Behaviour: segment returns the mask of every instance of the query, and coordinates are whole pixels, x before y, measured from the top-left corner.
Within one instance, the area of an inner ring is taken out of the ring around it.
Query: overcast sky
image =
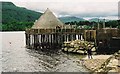
[[[68,16],[86,17],[101,17],[116,16],[118,15],[118,1],[120,0],[3,0],[6,1],[11,1],[16,5],[22,7],[24,7],[28,9],[34,10],[39,12],[43,12],[48,8],[52,11],[54,12],[57,17]]]

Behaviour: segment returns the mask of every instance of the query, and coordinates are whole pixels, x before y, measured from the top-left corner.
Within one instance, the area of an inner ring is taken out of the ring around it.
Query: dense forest
[[[15,5],[11,2],[2,2],[2,24],[1,24],[3,32],[4,31],[14,31],[25,30],[25,28],[28,28],[32,26],[34,21],[39,18],[42,14],[42,13],[37,12],[30,10],[27,9],[22,7],[19,7]]]
[[[2,24],[0,24],[2,28],[0,28],[0,30],[5,31],[23,31],[27,28],[29,28],[33,25],[35,20],[39,18],[42,14],[43,13],[33,11],[31,10],[25,9],[27,8],[19,7],[15,5],[11,2],[2,2],[2,15],[0,15],[2,18]],[[89,29],[96,26],[97,28],[97,22],[95,21],[90,21],[92,20],[88,21],[81,18],[71,17],[63,17],[59,18],[59,19],[66,24],[75,25],[77,25],[78,29],[80,25],[81,26],[85,26],[85,29]],[[116,20],[113,20],[105,22],[106,26],[107,27],[111,27],[115,28],[116,27],[120,28],[120,22],[119,22]],[[100,23],[101,27],[103,23],[103,22],[102,20]]]
[[[87,26],[87,28],[91,29],[93,27],[97,27],[98,23],[99,22],[91,21],[82,21],[76,22],[78,21],[75,21],[71,22],[66,22],[65,24],[75,25],[80,26]],[[106,22],[105,23],[105,27],[118,28],[120,28],[120,21],[116,20],[111,20]],[[100,21],[99,23],[101,28],[103,27],[103,25],[104,21]]]

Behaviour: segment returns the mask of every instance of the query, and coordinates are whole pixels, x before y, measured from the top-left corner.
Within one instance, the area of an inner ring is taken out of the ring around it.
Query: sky
[[[5,1],[9,1],[13,2],[16,6],[25,7],[25,8],[39,12],[43,12],[48,8],[58,17],[72,16],[81,17],[87,17],[85,18],[89,17],[87,18],[92,17],[98,17],[103,18],[103,17],[107,18],[116,19],[118,15],[118,4],[119,0],[3,0]]]

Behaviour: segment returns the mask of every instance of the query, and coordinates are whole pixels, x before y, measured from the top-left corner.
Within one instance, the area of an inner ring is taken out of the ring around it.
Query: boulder
[[[85,52],[81,50],[78,50],[77,53],[84,54]]]
[[[94,48],[94,43],[92,42],[85,41],[80,40],[76,40],[72,41],[64,42],[63,47],[66,47],[62,49],[65,51],[70,52],[82,53],[86,53],[84,52],[88,50],[88,48],[92,48],[92,51],[96,51],[95,46]]]

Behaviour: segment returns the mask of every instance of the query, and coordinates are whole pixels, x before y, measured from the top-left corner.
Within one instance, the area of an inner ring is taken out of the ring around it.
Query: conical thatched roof
[[[54,29],[58,26],[62,27],[64,24],[57,18],[55,16],[48,8],[47,9],[44,13],[35,23],[32,27],[32,29]]]

